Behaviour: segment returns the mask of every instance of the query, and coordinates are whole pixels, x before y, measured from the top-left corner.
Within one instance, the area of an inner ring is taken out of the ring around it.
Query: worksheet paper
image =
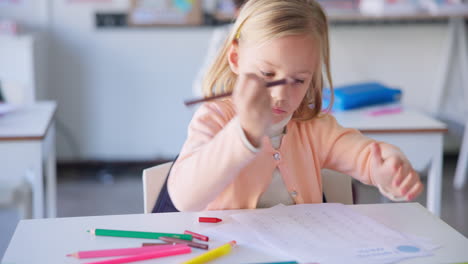
[[[279,256],[286,256],[299,262],[318,262],[322,264],[333,263],[394,263],[408,258],[430,256],[432,250],[438,247],[429,243],[421,243],[414,237],[406,236],[385,226],[366,216],[360,214],[341,204],[303,204],[290,206],[278,206],[268,209],[251,211],[244,213],[231,215],[232,222],[217,227],[209,233],[224,234],[245,243],[257,243],[257,248],[274,252]]]

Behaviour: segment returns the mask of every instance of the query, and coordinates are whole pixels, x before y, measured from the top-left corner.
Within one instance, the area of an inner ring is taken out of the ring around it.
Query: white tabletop
[[[207,215],[207,213],[167,213],[165,214],[146,214],[66,218],[29,220],[22,220],[18,225],[8,248],[4,256],[2,264],[42,263],[54,264],[59,263],[83,263],[87,261],[64,257],[67,254],[82,250],[128,247],[137,247],[150,240],[127,238],[103,237],[94,237],[85,231],[91,228],[99,228],[181,233],[185,230],[197,231],[202,224],[197,223],[197,218],[200,214]],[[417,203],[354,205],[349,205],[353,210],[369,216],[386,225],[399,231],[429,238],[435,243],[443,246],[434,252],[435,256],[414,259],[401,262],[407,264],[426,263],[451,263],[468,261],[468,239],[456,231]],[[265,254],[245,246],[238,246],[231,254],[211,263],[246,263],[279,260],[274,256]],[[192,257],[191,255],[183,255],[163,259],[140,262],[138,263],[179,263]],[[226,218],[231,214],[239,212],[239,210],[210,212],[208,215]],[[210,248],[228,241],[210,241]],[[192,253],[193,256],[204,252],[195,248]]]
[[[394,109],[399,106],[393,105],[388,106],[382,106],[363,108],[333,113],[339,124],[345,127],[355,128],[365,133],[390,133],[413,132],[435,132],[442,133],[447,131],[447,126],[443,123],[427,115],[415,110],[402,106],[402,112],[373,116],[369,114],[380,109]]]
[[[0,141],[19,140],[40,140],[44,138],[49,127],[53,119],[57,106],[55,102],[48,101],[44,102],[39,102],[29,105],[20,106],[15,110],[0,116]]]

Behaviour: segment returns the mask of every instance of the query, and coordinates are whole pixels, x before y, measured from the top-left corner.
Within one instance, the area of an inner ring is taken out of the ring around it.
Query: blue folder
[[[363,83],[344,86],[336,87],[334,90],[334,101],[332,111],[342,111],[371,105],[395,102],[400,101],[402,96],[402,90],[387,87],[377,82],[366,82],[368,83]],[[329,89],[324,89],[323,94],[323,108],[327,109],[330,103],[331,93]]]

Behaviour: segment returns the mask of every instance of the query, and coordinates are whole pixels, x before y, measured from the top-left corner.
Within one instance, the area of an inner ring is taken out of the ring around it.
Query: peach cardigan
[[[287,131],[278,150],[273,148],[268,137],[264,136],[260,152],[252,152],[241,139],[242,129],[236,114],[234,106],[230,100],[204,103],[196,112],[188,128],[188,137],[172,170],[168,180],[168,192],[176,208],[181,211],[236,209],[252,209],[256,207],[259,198],[270,184],[273,172],[277,166],[288,191],[296,203],[322,203],[322,190],[321,169],[326,168],[342,172],[366,184],[373,184],[370,171],[371,145],[375,141],[364,136],[358,130],[340,127],[333,116],[328,114],[306,121],[290,120],[286,127]],[[387,144],[379,143],[383,149],[390,148],[401,153],[397,148]]]

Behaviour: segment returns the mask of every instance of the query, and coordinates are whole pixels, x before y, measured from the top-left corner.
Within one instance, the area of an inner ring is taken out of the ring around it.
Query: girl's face
[[[305,35],[293,35],[271,40],[261,44],[244,41],[239,45],[233,45],[230,52],[229,57],[231,68],[236,74],[250,73],[254,73],[268,81],[278,80],[288,77],[294,80],[293,84],[282,85],[268,88],[272,101],[273,124],[279,122],[294,113],[302,101],[311,83],[312,77],[316,67],[318,58],[317,49],[317,45],[311,36]]]

